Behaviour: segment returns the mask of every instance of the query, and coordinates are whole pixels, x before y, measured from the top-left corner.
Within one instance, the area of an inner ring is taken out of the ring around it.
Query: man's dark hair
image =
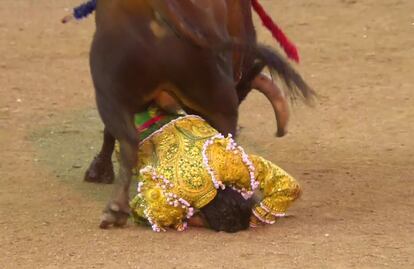
[[[223,231],[232,233],[249,228],[250,218],[252,213],[251,211],[253,203],[252,199],[246,200],[236,191],[230,188],[226,188],[225,190],[219,190],[215,198],[207,205],[200,209],[202,215],[208,227],[216,231]]]

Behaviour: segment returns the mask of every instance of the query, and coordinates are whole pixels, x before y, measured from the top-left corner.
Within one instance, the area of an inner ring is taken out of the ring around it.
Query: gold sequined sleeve
[[[130,203],[133,213],[134,218],[137,223],[147,222],[147,224],[151,225],[153,230],[158,232],[166,230],[164,228],[172,227],[180,231],[184,230],[186,228],[186,224],[184,221],[188,210],[187,206],[181,205],[182,202],[175,198],[173,194],[166,191],[162,188],[158,182],[156,182],[151,174],[150,170],[143,169],[139,173],[138,177],[139,183],[138,190],[138,194]]]
[[[253,208],[253,213],[259,220],[270,224],[274,223],[277,217],[284,216],[286,211],[292,202],[300,197],[301,190],[299,185],[294,178],[282,169],[271,162],[259,156],[253,155],[249,155],[256,169],[256,180],[260,183],[259,188],[262,193],[262,200]]]

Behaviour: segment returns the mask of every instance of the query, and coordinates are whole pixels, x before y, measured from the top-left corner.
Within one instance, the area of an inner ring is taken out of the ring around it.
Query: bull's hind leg
[[[107,128],[104,128],[103,135],[103,143],[100,151],[91,163],[89,167],[85,173],[84,180],[88,182],[103,183],[108,184],[112,184],[114,180],[114,170],[112,160],[112,156],[114,149],[115,142],[115,138],[110,134]]]

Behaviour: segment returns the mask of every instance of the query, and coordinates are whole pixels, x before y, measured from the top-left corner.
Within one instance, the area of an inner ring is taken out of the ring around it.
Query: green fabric
[[[137,128],[153,118],[157,117],[158,116],[162,116],[162,119],[148,127],[148,128],[144,130],[139,133],[139,137],[140,141],[141,141],[149,136],[156,131],[161,128],[166,124],[172,121],[173,120],[185,115],[185,113],[181,111],[174,114],[167,114],[166,112],[159,108],[154,106],[150,106],[146,111],[139,113],[138,112],[135,116],[135,124]]]

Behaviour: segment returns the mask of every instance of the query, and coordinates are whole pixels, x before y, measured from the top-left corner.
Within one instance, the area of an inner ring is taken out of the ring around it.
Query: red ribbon
[[[283,32],[266,12],[259,2],[256,0],[251,0],[252,6],[253,8],[260,18],[264,26],[271,32],[273,36],[278,42],[285,52],[289,58],[299,63],[299,55],[298,51],[296,47],[287,37]]]
[[[157,115],[159,116],[155,116],[155,117],[150,119],[137,128],[138,133],[139,133],[145,130],[161,120],[166,116],[162,115]]]

